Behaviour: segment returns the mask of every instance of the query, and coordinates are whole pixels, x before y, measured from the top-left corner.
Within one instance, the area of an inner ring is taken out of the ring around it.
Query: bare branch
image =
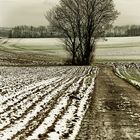
[[[60,0],[60,5],[57,6],[48,13],[46,17],[49,21],[56,29],[62,33],[65,38],[65,42],[66,49],[72,56],[72,63],[74,64],[78,63],[83,64],[89,64],[92,60],[94,54],[96,42],[96,40],[104,34],[106,29],[110,26],[117,17],[118,13],[114,8],[113,0]]]

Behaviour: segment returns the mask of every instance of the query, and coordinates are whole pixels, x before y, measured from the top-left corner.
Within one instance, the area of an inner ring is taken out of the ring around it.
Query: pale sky
[[[18,25],[34,25],[32,26],[46,25],[48,24],[44,16],[45,12],[51,8],[59,2],[59,0],[0,0],[0,27],[12,27]],[[140,25],[140,0],[114,0],[116,7],[116,8],[120,13],[119,17],[114,24],[121,25],[135,24]]]

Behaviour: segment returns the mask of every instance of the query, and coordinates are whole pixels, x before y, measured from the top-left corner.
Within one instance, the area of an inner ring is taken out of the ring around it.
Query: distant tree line
[[[50,26],[41,26],[37,27],[29,26],[17,26],[13,28],[8,28],[0,27],[0,37],[18,38],[41,38],[58,37],[63,37],[63,35],[61,34],[52,27]],[[132,26],[127,25],[125,26],[116,26],[110,27],[110,29],[106,31],[105,36],[106,37],[125,37],[136,36],[140,36],[140,25],[130,25]]]
[[[0,37],[8,37],[9,35],[9,33],[11,29],[12,28],[8,28],[0,27]]]
[[[114,26],[107,31],[105,35],[107,37],[125,37],[136,36],[140,36],[140,25],[130,25],[132,26],[127,25],[125,26]]]
[[[40,26],[39,27],[27,26],[17,26],[13,28],[12,28],[9,33],[9,38],[40,38],[53,37],[57,37],[59,36],[57,32],[52,29],[54,28],[50,27]]]

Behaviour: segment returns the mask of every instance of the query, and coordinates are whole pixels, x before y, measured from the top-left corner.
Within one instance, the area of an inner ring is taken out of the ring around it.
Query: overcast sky
[[[0,27],[12,27],[18,25],[32,25],[37,26],[42,25],[46,25],[48,24],[44,16],[44,15],[46,11],[47,10],[51,8],[58,3],[59,0],[0,0]],[[115,24],[119,25],[134,24],[139,24],[140,26],[140,0],[114,0],[116,7],[116,8],[120,13],[119,17],[116,21]]]

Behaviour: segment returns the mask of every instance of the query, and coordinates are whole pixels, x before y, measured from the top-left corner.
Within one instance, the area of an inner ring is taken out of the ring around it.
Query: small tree
[[[60,4],[58,5],[47,13],[46,17],[50,23],[55,28],[64,35],[65,43],[66,50],[71,54],[72,58],[72,64],[88,65],[92,62],[94,55],[96,43],[96,40],[101,37],[104,36],[105,31],[107,30],[116,18],[118,14],[118,13],[114,8],[113,0],[60,0]]]

